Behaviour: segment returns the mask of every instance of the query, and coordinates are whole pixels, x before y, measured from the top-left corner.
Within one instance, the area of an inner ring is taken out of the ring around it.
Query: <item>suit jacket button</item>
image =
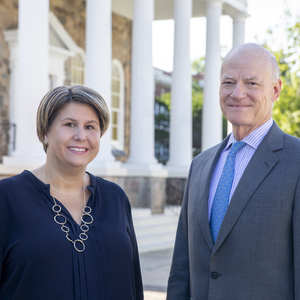
[[[210,275],[212,279],[217,279],[219,276],[220,275],[216,272],[212,272]]]

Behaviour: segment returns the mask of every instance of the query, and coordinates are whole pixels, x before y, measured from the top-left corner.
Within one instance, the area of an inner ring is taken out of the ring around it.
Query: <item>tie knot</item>
[[[231,147],[230,154],[235,156],[238,151],[243,148],[246,144],[246,143],[241,141],[237,141],[233,143]]]

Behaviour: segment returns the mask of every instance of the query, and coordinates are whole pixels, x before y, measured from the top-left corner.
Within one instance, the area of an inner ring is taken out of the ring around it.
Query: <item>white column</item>
[[[154,73],[152,63],[152,23],[154,16],[154,0],[134,0],[132,38],[132,67],[131,90],[131,119],[130,142],[130,156],[126,163],[131,164],[148,166],[158,164],[154,154]]]
[[[92,88],[98,92],[105,100],[110,111],[111,109],[111,71],[112,49],[112,22],[111,17],[112,13],[111,8],[111,0],[86,0],[86,48],[85,71],[85,86]],[[111,126],[109,126],[108,130],[102,137],[100,141],[100,151],[96,159],[90,164],[93,166],[107,166],[111,165],[110,163],[115,161],[115,159],[111,152]]]
[[[220,68],[221,64],[220,43],[220,19],[222,11],[222,1],[220,0],[207,1],[206,15],[207,19],[206,48],[206,55],[205,78],[204,92],[202,134],[202,151],[203,151],[216,144],[222,140],[222,116],[219,101]]]
[[[245,43],[245,20],[247,16],[245,13],[237,13],[233,18],[233,43],[232,48],[234,48]],[[227,134],[230,134],[232,131],[232,125],[228,120],[227,125]]]
[[[237,13],[233,18],[233,45],[232,47],[234,48],[245,43],[245,20],[247,16],[245,13]]]
[[[192,0],[174,0],[174,19],[175,23],[174,40],[174,67],[172,75],[171,102],[170,127],[170,155],[168,163],[168,166],[189,168],[192,157],[192,110],[191,77],[190,52],[190,21],[192,14]]]
[[[232,48],[242,45],[245,43],[245,20],[247,16],[246,14],[242,13],[238,13],[231,19],[233,20],[232,29]],[[228,120],[227,122],[227,134],[231,133],[232,131],[232,125]]]
[[[12,153],[12,157],[5,157],[2,163],[6,164],[37,165],[45,161],[42,144],[38,140],[36,132],[36,115],[38,106],[40,101],[44,95],[49,89],[48,68],[49,42],[49,0],[19,0],[19,28],[18,32],[19,48],[19,84],[16,97],[16,101],[14,105],[15,113],[13,113],[16,119],[17,126],[16,141],[16,150]]]

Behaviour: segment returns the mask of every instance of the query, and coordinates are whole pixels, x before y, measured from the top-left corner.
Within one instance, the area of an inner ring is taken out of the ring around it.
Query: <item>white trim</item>
[[[82,48],[77,46],[77,45],[69,34],[52,11],[50,11],[49,16],[49,21],[50,25],[58,36],[70,51],[76,54],[76,53],[80,53],[83,59],[85,60],[85,52]]]

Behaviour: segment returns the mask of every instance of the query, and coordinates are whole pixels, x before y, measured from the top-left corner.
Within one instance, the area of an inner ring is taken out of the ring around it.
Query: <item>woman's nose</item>
[[[75,140],[83,141],[86,140],[86,136],[84,128],[80,126],[79,125],[76,129],[76,131],[74,137]]]

